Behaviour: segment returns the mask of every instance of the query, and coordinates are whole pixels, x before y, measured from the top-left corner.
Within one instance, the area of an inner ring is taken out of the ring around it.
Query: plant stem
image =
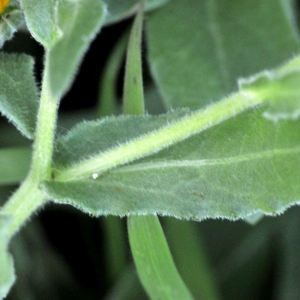
[[[8,239],[12,238],[13,236],[20,228],[32,214],[35,211],[45,202],[45,198],[44,194],[38,187],[38,183],[33,181],[28,177],[17,190],[3,207],[1,211],[2,213],[10,215],[13,217],[12,222],[9,224],[6,232]]]
[[[13,219],[9,226],[7,233],[9,238],[11,238],[33,213],[41,206],[45,203],[46,198],[43,192],[39,188],[40,182],[51,178],[51,165],[53,149],[53,143],[55,131],[58,101],[52,97],[48,86],[47,73],[47,53],[46,55],[46,67],[44,72],[39,110],[37,120],[35,138],[30,172],[25,180],[19,188],[2,208],[2,212],[6,214],[12,215]]]
[[[51,167],[53,148],[53,144],[56,125],[57,112],[58,104],[58,100],[53,98],[50,90],[48,85],[47,66],[47,54],[46,57],[46,67],[44,75],[41,96],[41,100],[38,115],[36,132],[33,153],[32,165],[30,175],[32,179],[38,181],[50,179],[51,175]]]

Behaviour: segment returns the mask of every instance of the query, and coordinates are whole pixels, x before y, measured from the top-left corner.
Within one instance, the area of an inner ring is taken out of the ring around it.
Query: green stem
[[[109,150],[91,158],[64,169],[58,170],[55,179],[61,181],[67,181],[90,177],[95,173],[100,174],[114,167],[136,160],[136,159],[150,155],[168,147],[173,144],[177,143],[216,125],[250,108],[254,107],[263,102],[259,97],[247,97],[241,92],[232,95],[225,99],[203,109],[199,110],[168,125],[150,133],[137,138],[115,148]]]
[[[38,115],[37,120],[36,131],[30,172],[25,180],[19,188],[2,208],[2,212],[13,216],[13,220],[8,229],[8,235],[10,239],[34,212],[45,203],[46,198],[43,192],[39,188],[40,182],[51,178],[51,165],[53,149],[53,143],[55,131],[58,101],[52,97],[48,85],[47,74],[48,56],[46,53],[46,68],[44,74]]]
[[[12,196],[9,200],[4,206],[1,211],[2,213],[7,214],[13,216],[12,222],[9,225],[7,229],[7,237],[10,239],[20,228],[32,214],[35,211],[45,202],[45,197],[42,191],[39,190],[37,182],[32,181],[30,178],[27,178]]]
[[[33,154],[32,165],[30,175],[33,179],[37,181],[46,180],[51,178],[51,167],[53,148],[53,144],[56,125],[57,111],[59,101],[53,98],[50,90],[48,85],[47,66],[47,55],[46,57],[46,66],[41,95],[40,106],[38,114],[37,124]]]

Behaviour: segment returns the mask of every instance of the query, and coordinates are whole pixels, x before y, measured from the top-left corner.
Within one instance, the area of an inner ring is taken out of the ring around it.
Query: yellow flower
[[[0,0],[0,14],[3,12],[10,1],[11,0]]]

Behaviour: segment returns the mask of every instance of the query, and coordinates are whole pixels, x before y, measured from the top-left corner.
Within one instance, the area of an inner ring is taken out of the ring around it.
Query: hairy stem
[[[12,215],[13,219],[8,228],[8,236],[12,237],[33,213],[44,204],[46,199],[44,194],[39,188],[39,183],[43,180],[51,179],[51,165],[53,149],[53,143],[55,131],[58,101],[52,97],[48,86],[47,73],[47,68],[46,68],[44,74],[38,115],[37,120],[31,167],[29,174],[25,180],[19,188],[12,196],[2,209],[2,212],[6,214]],[[47,63],[47,54],[46,57],[46,67]]]

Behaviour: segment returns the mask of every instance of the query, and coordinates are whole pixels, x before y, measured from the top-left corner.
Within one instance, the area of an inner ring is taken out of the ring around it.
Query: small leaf
[[[97,215],[119,215],[152,214],[169,215],[179,218],[201,220],[208,218],[220,218],[235,219],[244,218],[253,213],[260,212],[269,215],[281,214],[286,208],[296,204],[299,199],[300,191],[299,180],[300,150],[299,121],[282,121],[278,123],[270,122],[261,117],[262,111],[257,109],[240,115],[168,148],[156,154],[122,167],[112,169],[108,172],[84,179],[66,182],[51,182],[44,184],[48,194],[57,203],[68,203],[90,214]],[[65,139],[64,149],[69,149],[70,158],[64,157],[67,162],[76,161],[76,153],[86,147],[91,154],[98,144],[100,150],[106,145],[113,149],[112,139],[116,148],[120,147],[121,154],[122,143],[116,138],[119,133],[107,132],[100,126],[84,134],[94,136],[93,131],[102,133],[97,141],[92,138],[90,145],[82,141],[78,148],[79,139]],[[162,117],[149,117],[138,121],[138,117],[127,118],[127,123],[114,127],[116,131],[125,129],[131,137],[136,132],[145,135],[142,131],[138,131],[137,124],[154,128],[155,122],[162,122]],[[97,160],[101,161],[101,154]]]
[[[55,43],[58,39],[62,37],[62,33],[58,25],[57,15],[57,11],[59,0],[45,0],[41,1],[31,0],[20,0],[24,13],[27,26],[32,36],[46,48],[51,48]]]
[[[263,4],[261,0],[243,1],[224,1],[220,0],[208,1],[190,0],[184,1],[177,0],[169,2],[164,6],[148,15],[146,23],[149,52],[149,61],[153,76],[164,98],[167,108],[184,107],[199,108],[219,99],[237,89],[236,80],[240,77],[246,77],[265,68],[269,69],[289,58],[299,51],[299,40],[283,6],[282,1],[287,6],[287,1],[277,0],[265,0]]]
[[[28,138],[33,138],[34,134],[36,118],[38,107],[38,91],[33,74],[33,59],[29,56],[22,54],[8,54],[0,53],[0,112],[4,115],[16,126],[18,130]]]
[[[265,117],[274,121],[277,121],[281,119],[297,119],[300,115],[300,89],[299,85],[300,79],[300,56],[298,56],[280,68],[270,71],[264,71],[247,79],[239,79],[239,85],[241,90],[247,93],[256,94],[256,97],[259,97],[268,101],[268,107],[264,113]]]
[[[15,280],[15,278],[13,262],[11,255],[7,252],[7,243],[8,243],[5,230],[11,219],[8,215],[5,215],[0,213],[0,299],[3,299],[8,293]]]
[[[106,7],[101,1],[87,0],[77,0],[75,1],[59,1],[57,8],[57,22],[62,34],[62,38],[60,38],[46,54],[48,57],[46,68],[46,73],[51,93],[54,98],[61,98],[63,94],[67,91],[74,77],[81,60],[89,45],[99,31],[104,21],[106,13]]]
[[[138,9],[138,6],[140,2],[140,0],[116,0],[118,1],[103,0],[103,2],[107,3],[108,7],[108,14],[106,18],[105,23],[108,25],[122,20],[123,19],[127,18],[135,14]],[[146,5],[145,10],[152,10],[157,8],[163,5],[170,0],[148,0],[147,2],[146,0]]]
[[[0,12],[0,49],[6,41],[11,39],[12,38],[14,34],[23,23],[23,15],[18,3],[16,0],[12,0],[6,7],[2,7],[4,10]]]

